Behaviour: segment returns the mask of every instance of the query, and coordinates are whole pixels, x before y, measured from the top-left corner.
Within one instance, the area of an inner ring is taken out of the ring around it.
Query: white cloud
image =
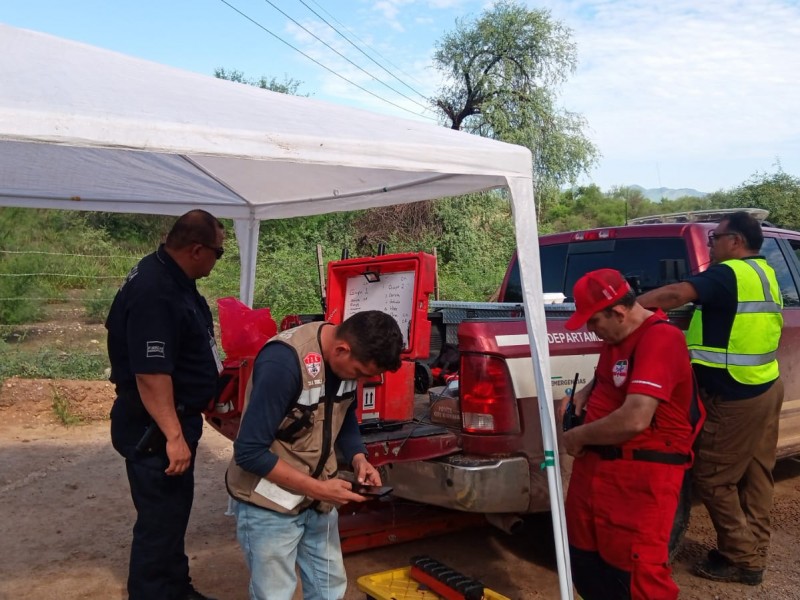
[[[397,32],[409,32],[407,25],[423,23],[430,23],[443,18],[451,18],[453,14],[458,15],[466,11],[468,6],[475,4],[474,0],[380,0],[372,5],[372,10],[382,16],[386,25]]]
[[[302,25],[335,50],[331,49],[300,28],[292,24],[288,25],[286,30],[296,45],[305,53],[337,74],[317,67],[315,78],[315,92],[338,102],[404,118],[419,118],[426,120],[434,115],[425,109],[428,103],[413,90],[423,91],[434,88],[434,83],[430,81],[430,56],[413,62],[411,55],[398,56],[397,46],[386,42],[380,31],[369,28],[370,33],[353,32],[354,26],[348,26],[348,31],[340,30],[356,45],[374,60],[365,56],[323,22],[309,19]],[[404,83],[411,85],[414,90],[408,88]],[[396,77],[386,72],[391,71]]]
[[[620,1],[590,0],[552,3],[553,16],[573,28],[581,62],[577,73],[565,90],[564,101],[567,108],[583,113],[596,133],[596,141],[606,157],[634,160],[650,154],[656,159],[773,157],[784,151],[796,152],[800,135],[800,117],[796,108],[800,90],[800,7],[796,2],[772,0],[699,2],[679,0],[659,4],[637,0]]]
[[[402,22],[399,18],[401,7],[408,5],[413,5],[414,0],[380,0],[374,4],[373,10],[381,14],[389,27],[397,31],[405,31]]]
[[[708,190],[737,185],[757,170],[769,169],[779,157],[787,172],[800,172],[800,111],[795,110],[800,90],[800,9],[795,0],[720,0],[702,5],[693,0],[679,0],[658,4],[648,0],[545,0],[545,8],[572,30],[579,54],[579,68],[563,89],[562,104],[566,109],[580,113],[588,119],[588,133],[604,156],[593,176],[601,187],[627,183],[649,184],[640,173],[647,172],[655,184]],[[362,0],[351,13],[336,10],[349,29],[359,35],[362,49],[381,53],[373,56],[407,83],[426,95],[438,87],[438,74],[429,66],[433,44],[446,32],[452,30],[457,16],[475,17],[490,4],[489,0]],[[344,76],[376,94],[415,113],[422,113],[420,106],[390,91],[304,34],[293,31],[293,38],[305,51]],[[326,72],[312,78],[310,88],[321,96],[352,105],[413,119],[413,115],[390,105]],[[425,101],[363,57],[322,23],[303,23],[374,75],[421,103]],[[531,8],[543,7],[538,0]]]
[[[459,8],[468,3],[463,0],[428,0],[425,4],[434,9],[450,9]]]
[[[593,176],[603,188],[612,183],[647,183],[643,174],[651,174],[672,187],[690,186],[708,190],[737,185],[757,170],[769,170],[778,157],[787,173],[800,175],[800,0],[522,0],[531,8],[549,8],[554,18],[571,28],[579,50],[580,68],[563,89],[562,106],[587,117],[590,135],[604,156]],[[248,77],[287,75],[303,82],[301,90],[319,98],[410,118],[414,117],[350,85],[299,55],[234,11],[218,3],[187,16],[177,3],[143,0],[122,20],[117,12],[96,11],[96,1],[76,0],[66,10],[57,0],[29,0],[4,4],[3,20],[13,25],[44,31],[207,74],[219,66],[243,70]],[[433,45],[454,28],[456,17],[475,18],[496,0],[314,0],[316,9],[334,22],[359,45],[400,78],[426,96],[439,87],[438,73],[430,67]],[[371,91],[416,113],[423,109],[377,83],[284,18],[273,7],[257,0],[241,0],[239,8],[249,17],[325,65]],[[420,102],[424,101],[363,56],[316,17],[297,4],[286,11],[359,65]]]

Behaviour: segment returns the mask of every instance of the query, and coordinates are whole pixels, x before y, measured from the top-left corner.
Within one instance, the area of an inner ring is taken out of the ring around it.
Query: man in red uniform
[[[574,286],[575,312],[565,325],[572,331],[584,326],[604,340],[593,381],[574,395],[576,414],[585,415],[583,424],[564,432],[563,448],[575,458],[566,504],[566,512],[573,580],[583,600],[639,599],[644,600],[675,600],[679,591],[668,564],[668,543],[685,471],[692,463],[691,448],[701,415],[691,416],[697,406],[689,357],[683,332],[666,321],[665,313],[649,311],[637,303],[631,287],[617,270],[602,269],[585,274]]]

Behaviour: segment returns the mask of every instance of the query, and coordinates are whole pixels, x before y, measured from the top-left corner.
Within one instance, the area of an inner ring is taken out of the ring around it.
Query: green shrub
[[[103,380],[107,378],[105,371],[109,366],[108,359],[106,353],[83,351],[79,349],[68,352],[49,349],[33,350],[22,349],[19,344],[2,343],[0,347],[0,381],[14,376],[26,378],[61,379]]]
[[[104,323],[107,316],[116,292],[116,288],[105,287],[89,291],[84,295],[83,302],[86,320],[87,323]]]
[[[79,424],[83,421],[79,416],[73,413],[71,404],[68,398],[61,395],[56,387],[52,386],[52,406],[53,412],[57,419],[65,426],[70,426]]]
[[[77,289],[117,286],[140,256],[133,254],[129,255],[119,248],[119,244],[112,243],[104,230],[93,228],[87,221],[85,214],[72,211],[64,211],[12,208],[0,208],[0,324],[17,324],[37,321],[45,317],[45,304],[64,300],[67,291]],[[91,297],[88,312],[99,311],[101,307],[95,307],[97,298]]]
[[[137,250],[143,247],[148,248],[154,248],[165,238],[175,219],[173,216],[132,214],[100,212],[88,212],[82,214],[82,219],[88,228],[102,230],[115,245],[130,250]]]
[[[44,305],[52,288],[40,277],[34,274],[41,272],[44,267],[44,262],[39,255],[3,254],[0,257],[0,324],[19,324],[38,320],[42,316]]]

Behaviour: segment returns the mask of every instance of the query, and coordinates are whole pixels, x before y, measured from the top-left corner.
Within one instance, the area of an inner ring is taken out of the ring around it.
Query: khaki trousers
[[[754,398],[726,401],[718,395],[701,394],[707,411],[707,417],[697,441],[693,473],[695,489],[706,506],[717,533],[717,547],[720,553],[738,567],[754,570],[763,570],[766,566],[770,534],[770,512],[772,507],[774,486],[772,471],[775,465],[780,411],[783,403],[784,387],[779,378],[768,391]]]

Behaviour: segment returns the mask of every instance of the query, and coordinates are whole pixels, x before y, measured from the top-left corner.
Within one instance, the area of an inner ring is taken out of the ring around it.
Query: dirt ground
[[[0,599],[36,600],[111,599],[124,598],[130,530],[134,517],[122,460],[111,448],[108,437],[108,414],[114,392],[106,382],[31,380],[10,379],[3,383],[0,402]],[[360,575],[406,566],[411,555],[427,554],[514,600],[560,597],[548,517],[528,523],[522,534],[512,538],[488,526],[350,555],[345,560],[350,579],[346,600],[364,599],[355,582]],[[733,584],[716,584],[691,576],[688,567],[712,545],[713,530],[703,506],[695,506],[685,544],[673,567],[683,599],[800,599],[800,464],[789,460],[778,465],[772,555],[764,585],[755,588]],[[235,538],[233,517],[224,515],[228,499],[221,479],[231,454],[231,443],[207,427],[199,450],[195,504],[186,540],[195,587],[222,600],[246,600],[248,575]],[[51,406],[57,396],[82,423],[67,427],[57,421]]]

